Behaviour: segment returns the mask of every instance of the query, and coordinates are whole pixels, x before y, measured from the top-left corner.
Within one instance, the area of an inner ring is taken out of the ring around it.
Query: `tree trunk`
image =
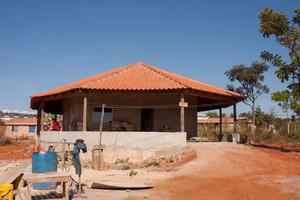
[[[288,120],[287,123],[287,133],[289,136],[290,132],[290,120]]]
[[[252,119],[251,134],[251,139],[254,139],[255,137],[255,102],[253,102],[252,105]]]
[[[288,118],[288,110],[286,110],[286,115],[287,129],[287,133],[289,136],[290,132],[290,120]]]

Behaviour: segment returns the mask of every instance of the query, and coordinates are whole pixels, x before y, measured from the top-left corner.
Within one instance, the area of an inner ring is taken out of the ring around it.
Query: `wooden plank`
[[[43,196],[38,192],[34,192],[32,195],[33,199],[35,200],[39,200],[43,199]]]
[[[237,132],[237,115],[236,108],[236,104],[233,105],[233,110],[234,124],[234,134],[238,133]]]
[[[39,146],[40,142],[40,133],[42,130],[42,113],[41,104],[38,109],[37,118],[37,135],[36,146]]]
[[[26,193],[22,193],[20,194],[21,198],[19,199],[23,200],[27,200],[28,199],[28,195],[27,197]]]
[[[68,145],[67,149],[68,148],[67,152],[68,150],[67,154],[68,158],[68,165],[67,170],[70,171],[71,161],[71,155],[70,150],[71,152],[70,148],[70,144],[68,142],[67,146]]]
[[[66,182],[66,195],[65,193],[66,197],[65,195],[66,199],[67,200],[69,200],[69,194],[70,186],[70,182],[68,182],[70,181]]]
[[[60,173],[51,173],[33,174],[26,174],[24,177],[24,178],[28,183],[28,194],[29,198],[32,194],[31,191],[31,187],[32,183],[45,182],[62,182],[66,185],[66,189],[65,193],[67,194],[63,195],[64,197],[65,195],[66,199],[69,199],[68,194],[69,196],[70,177],[67,173],[63,172],[58,172]],[[52,196],[47,194],[39,192],[38,197],[40,199],[48,199]]]
[[[43,192],[39,192],[40,195],[38,196],[42,199],[49,199],[48,194],[48,192],[44,191]]]
[[[181,102],[180,100],[179,105],[181,107],[188,107],[188,103],[186,102]]]
[[[29,179],[26,180],[32,183],[48,182],[66,182],[67,180],[67,178],[65,177],[46,177],[42,178],[33,178],[29,180]]]
[[[65,159],[66,158],[65,151],[66,139],[63,139],[62,146],[62,168],[65,172],[66,168],[66,164]]]
[[[154,187],[153,185],[147,185],[143,183],[139,183],[131,184],[126,185],[125,183],[111,182],[93,182],[89,187],[93,189],[115,189],[122,190],[131,189],[135,190],[140,189],[150,189]]]
[[[55,194],[56,196],[56,193],[51,192],[47,195],[51,198],[49,199],[55,199],[56,198]]]
[[[189,90],[185,92],[188,95],[195,96],[206,99],[222,101],[226,101],[231,104],[238,102],[244,99],[244,97],[240,97],[234,96],[217,94],[213,93],[200,91],[194,90]]]
[[[185,127],[184,124],[185,126],[184,112],[184,108],[182,105],[180,108],[180,131],[183,132],[185,131]],[[184,102],[184,95],[182,92],[181,97],[181,98],[180,102]]]
[[[45,118],[44,107],[44,101],[42,101],[40,105],[40,116],[41,114],[40,118],[41,116],[40,123],[40,130],[43,131],[44,131],[44,122]]]
[[[69,177],[69,176],[67,172],[47,172],[45,173],[30,173],[24,174],[23,178],[25,179],[29,179],[33,177],[55,177],[59,176],[60,177]]]
[[[27,187],[27,197],[29,200],[33,199],[31,197],[31,183],[28,182]]]
[[[88,97],[84,96],[83,101],[83,117],[82,115],[83,119],[83,131],[86,131],[87,129],[87,98]]]
[[[38,174],[28,174],[24,176],[24,179],[29,182],[31,183],[46,182],[65,182],[69,181],[69,175],[64,173],[46,173],[40,174],[36,173]]]
[[[15,200],[27,200],[28,199],[25,193],[18,192],[16,195]]]
[[[220,129],[220,133],[221,135],[223,131],[222,130],[222,108],[220,108],[219,111],[219,118],[220,122],[219,123],[219,129],[220,127],[219,131]]]

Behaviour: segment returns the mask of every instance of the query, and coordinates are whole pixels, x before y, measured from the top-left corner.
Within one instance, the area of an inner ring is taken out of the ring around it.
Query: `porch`
[[[242,95],[226,90],[177,75],[143,63],[139,62],[100,74],[63,86],[44,92],[35,95],[31,97],[31,108],[38,110],[38,143],[46,134],[48,139],[54,141],[61,137],[68,138],[73,141],[79,138],[85,139],[90,144],[99,144],[99,131],[101,125],[103,132],[103,144],[111,145],[111,141],[116,142],[115,138],[120,136],[123,140],[118,140],[125,148],[129,147],[147,148],[147,144],[153,148],[161,146],[169,147],[181,145],[188,139],[197,136],[197,112],[215,109],[219,109],[222,113],[222,109],[233,105],[235,110],[236,103],[244,99]],[[45,118],[45,113],[50,113],[55,115],[62,115],[62,132],[58,133],[44,132],[43,125]],[[103,123],[100,123],[101,119],[103,115]],[[143,144],[143,139],[147,142]]]

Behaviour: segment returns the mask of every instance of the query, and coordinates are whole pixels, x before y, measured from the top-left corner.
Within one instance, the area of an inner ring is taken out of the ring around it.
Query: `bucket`
[[[3,200],[1,199],[6,200],[6,199],[9,200],[13,200],[13,185],[11,184],[0,184],[0,199]]]
[[[58,171],[57,170],[57,153],[55,152],[34,152],[32,155],[32,172],[35,173],[54,172]],[[57,185],[57,183],[53,182],[44,182],[42,183],[34,183],[33,186],[34,189],[40,190],[55,189]]]

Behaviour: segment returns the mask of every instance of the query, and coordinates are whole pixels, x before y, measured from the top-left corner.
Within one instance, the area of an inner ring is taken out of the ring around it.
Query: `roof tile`
[[[139,62],[115,69],[80,80],[63,86],[52,89],[48,91],[39,93],[32,96],[33,97],[40,97],[52,95],[77,89],[109,90],[163,90],[186,89],[190,89],[205,92],[228,96],[232,96],[239,97],[243,98],[243,96],[225,89],[220,88],[198,81],[194,80],[178,75],[174,74],[145,63]]]

